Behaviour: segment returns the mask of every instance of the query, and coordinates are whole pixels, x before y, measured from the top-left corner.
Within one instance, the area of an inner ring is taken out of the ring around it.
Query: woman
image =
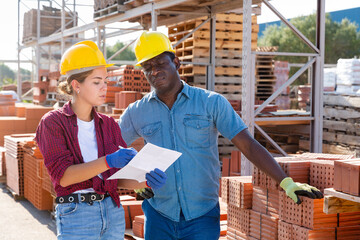
[[[129,180],[105,180],[120,168],[124,167],[137,154],[133,148],[127,148],[126,144],[122,138],[119,126],[112,118],[96,112],[94,107],[104,103],[107,89],[107,67],[112,66],[107,64],[96,44],[91,41],[83,41],[74,45],[66,51],[62,57],[60,66],[62,75],[66,75],[67,79],[59,85],[60,90],[74,97],[61,108],[50,112],[43,116],[36,132],[36,140],[43,155],[45,165],[51,177],[57,195],[56,202],[56,213],[57,235],[58,239],[123,239],[125,228],[124,210],[121,205],[119,197],[116,191],[118,183],[121,187],[140,188],[146,187],[145,183],[139,184]],[[165,183],[166,177],[165,173],[157,169],[146,175],[147,182],[150,187],[156,188],[160,187]]]

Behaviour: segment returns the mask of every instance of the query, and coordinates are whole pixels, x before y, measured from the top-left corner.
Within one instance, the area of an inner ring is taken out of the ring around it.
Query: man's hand
[[[151,188],[143,188],[141,189],[134,189],[135,192],[140,196],[145,199],[148,199],[153,197],[154,195],[153,190],[152,192]]]
[[[149,172],[151,173],[146,173],[146,176],[147,184],[150,188],[154,189],[158,189],[162,187],[165,183],[167,178],[166,174],[164,172],[157,168],[155,168],[154,171]]]
[[[280,186],[284,189],[286,193],[295,203],[300,204],[301,202],[300,198],[297,196],[303,196],[314,199],[319,199],[323,198],[323,193],[322,195],[321,191],[314,187],[307,184],[297,183],[299,182],[294,182],[292,178],[288,177],[286,177],[281,181]]]
[[[111,154],[106,155],[105,161],[109,169],[110,168],[122,168],[127,165],[130,161],[137,153],[137,152],[135,149],[131,148],[123,148]]]

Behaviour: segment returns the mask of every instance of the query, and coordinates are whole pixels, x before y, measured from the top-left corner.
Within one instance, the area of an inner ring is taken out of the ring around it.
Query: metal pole
[[[35,53],[36,55],[36,75],[35,82],[39,82],[40,78],[40,47],[39,43],[41,26],[40,23],[41,19],[40,12],[40,0],[38,0],[37,17],[37,32],[36,49]]]
[[[243,0],[243,37],[242,60],[242,118],[248,127],[248,129],[253,136],[254,132],[254,97],[255,93],[254,89],[255,85],[254,78],[251,76],[256,74],[252,71],[251,65],[254,64],[251,53],[251,10],[252,0]],[[242,154],[241,159],[241,175],[246,176],[252,174],[252,166],[249,160]]]
[[[325,0],[317,0],[317,7],[316,46],[320,51],[318,57],[316,57],[316,62],[314,66],[313,72],[312,85],[312,91],[311,108],[312,116],[314,116],[314,120],[311,125],[310,144],[311,142],[310,151],[315,152],[321,153],[322,149],[323,113],[323,73],[324,57],[325,35]]]
[[[151,14],[151,25],[152,31],[156,31],[157,29],[157,11],[155,9],[155,3],[152,3]]]
[[[18,0],[18,42],[17,47],[18,45],[17,52],[17,87],[17,94],[20,100],[21,100],[22,90],[21,71],[20,62],[20,27],[20,1],[22,0]]]
[[[65,41],[64,37],[65,23],[65,0],[62,0],[62,4],[61,21],[61,54],[62,56],[65,51]]]
[[[216,50],[216,15],[211,13],[210,32],[210,65],[207,66],[206,77],[206,89],[213,91],[215,90],[215,64],[216,58],[215,60]]]

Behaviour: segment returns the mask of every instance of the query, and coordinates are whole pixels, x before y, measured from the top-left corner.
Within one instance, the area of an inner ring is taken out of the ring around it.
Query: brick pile
[[[345,193],[357,196],[360,196],[360,158],[355,158],[357,159],[352,159],[337,161],[335,161],[334,170],[335,174],[334,175],[334,189]]]
[[[303,203],[298,205],[291,200],[275,181],[268,177],[260,170],[255,167],[251,182],[252,193],[251,204],[247,205],[238,204],[250,197],[242,192],[241,187],[249,184],[248,179],[241,177],[222,177],[222,200],[228,203],[228,228],[227,235],[228,239],[277,239],[281,240],[314,239],[360,239],[360,212],[351,213],[325,214],[323,210],[324,199],[312,199],[301,197]],[[348,162],[359,163],[359,159],[349,160],[353,155],[311,154],[304,154],[291,157],[275,158],[286,173],[296,181],[310,184],[322,190],[333,185],[336,180],[334,173],[336,174],[336,166],[340,164],[348,164]],[[358,173],[360,164],[354,167]],[[344,174],[349,178],[350,172]],[[359,186],[354,184],[355,188]],[[239,183],[240,187],[236,187]]]
[[[6,176],[7,186],[11,189],[13,193],[19,196],[24,196],[24,152],[22,147],[20,143],[24,141],[30,141],[34,139],[34,134],[28,134],[26,135],[13,135],[4,137],[5,141],[5,150],[6,172]]]
[[[0,117],[0,146],[4,146],[4,136],[7,135],[18,134],[31,133],[35,132],[41,118],[44,114],[53,109],[52,107],[45,107],[29,104],[16,103],[15,107],[15,111],[17,116],[12,116]]]
[[[15,105],[16,99],[13,99],[12,95],[8,95],[0,94],[0,116],[14,116],[15,114]]]
[[[24,194],[25,198],[31,202],[38,210],[52,210],[53,206],[53,197],[51,193],[52,190],[48,191],[43,188],[44,180],[49,179],[47,171],[42,170],[45,168],[44,164],[44,160],[37,145],[36,145],[34,141],[26,141],[21,144],[25,152],[24,157]]]

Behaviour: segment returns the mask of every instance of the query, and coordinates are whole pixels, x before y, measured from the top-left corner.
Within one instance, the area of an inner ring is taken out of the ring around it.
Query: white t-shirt
[[[77,117],[78,133],[78,139],[81,152],[84,162],[90,162],[94,160],[98,159],[98,150],[96,136],[95,126],[94,119],[93,120],[89,122],[83,121],[78,118]],[[89,188],[87,189],[79,190],[73,193],[83,193],[94,192],[94,188]],[[102,178],[101,174],[97,175],[101,178]]]

